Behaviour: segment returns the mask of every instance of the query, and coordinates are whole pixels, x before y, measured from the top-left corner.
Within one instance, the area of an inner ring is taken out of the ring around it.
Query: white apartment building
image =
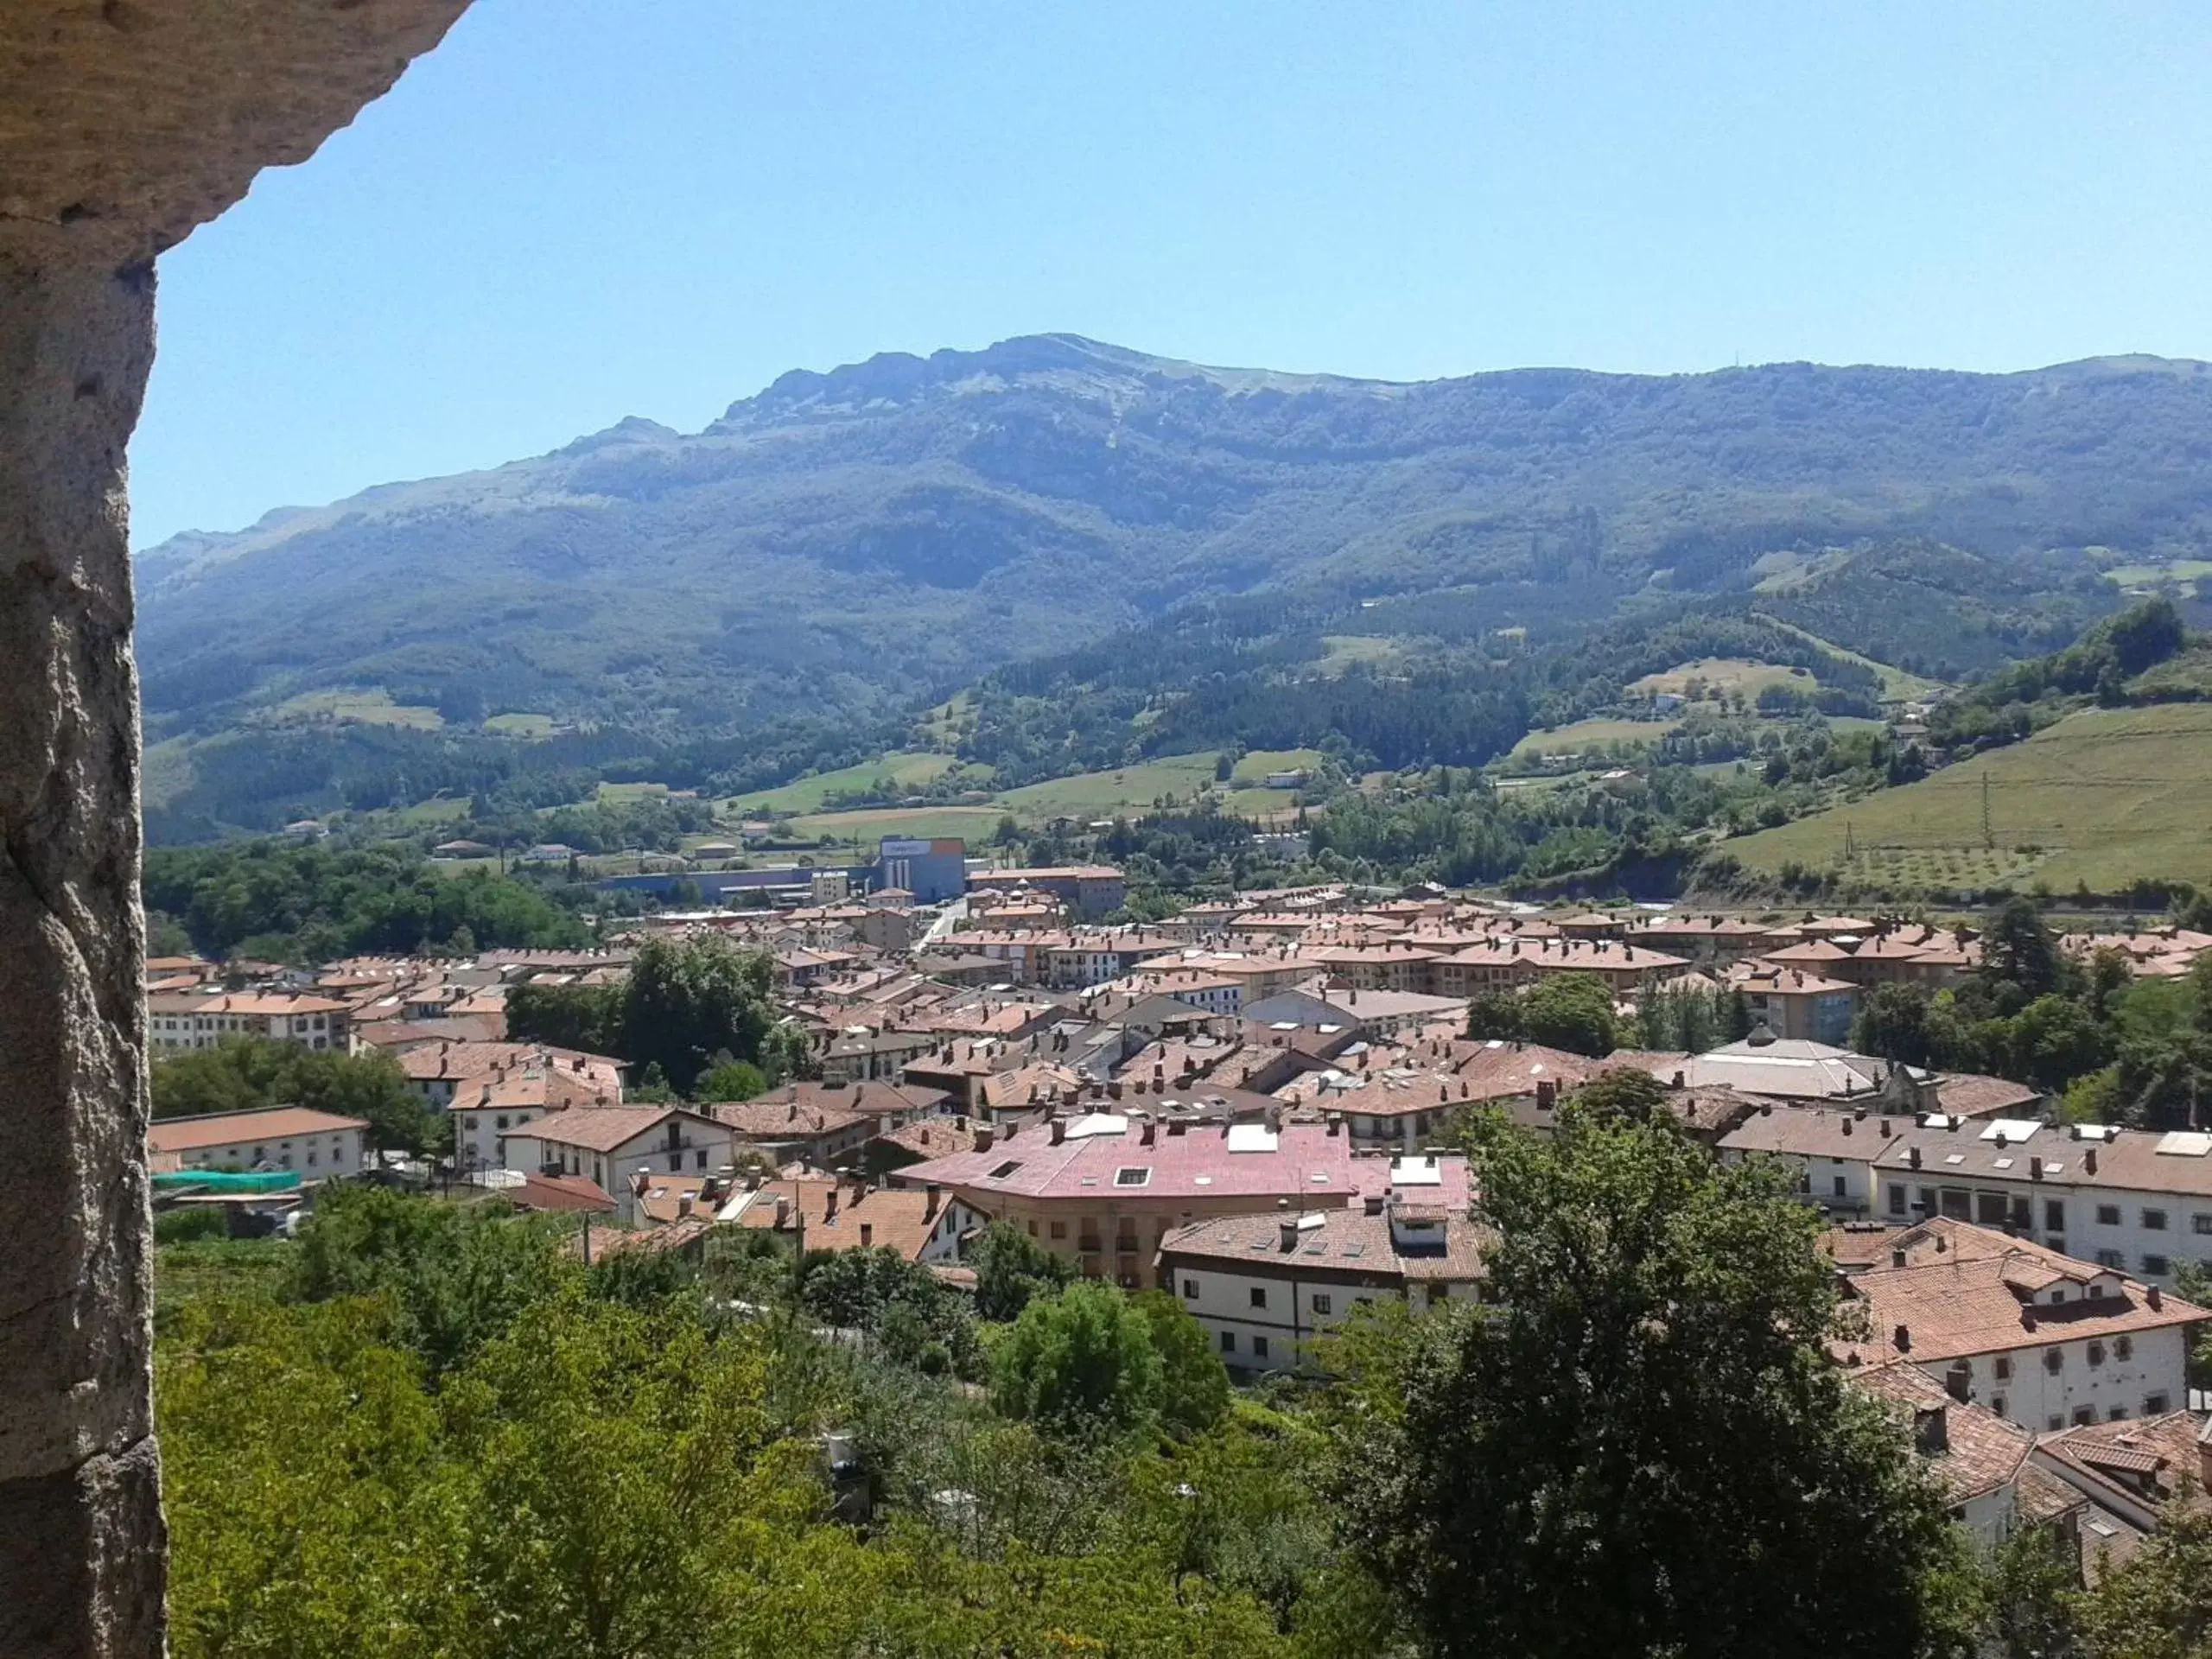
[[[1846,1277],[1847,1293],[1864,1318],[1864,1331],[1840,1347],[1845,1363],[1870,1366],[1904,1360],[1942,1384],[1951,1395],[2039,1433],[2089,1423],[2163,1415],[2185,1403],[2187,1344],[2212,1314],[2120,1274],[1993,1230],[1940,1217],[1896,1235],[1885,1262]]]
[[[156,1050],[180,1051],[213,1047],[226,1036],[246,1035],[297,1044],[315,1050],[350,1048],[348,1005],[331,999],[301,994],[261,991],[233,993],[189,992],[159,993],[148,998],[149,1044]]]
[[[1872,1164],[1885,1135],[1892,1135],[1908,1120],[1871,1116],[1865,1108],[1801,1108],[1766,1104],[1719,1139],[1715,1146],[1722,1162],[1735,1163],[1756,1157],[1779,1160],[1795,1171],[1799,1195],[1833,1214],[1865,1216],[1875,1203]]]
[[[357,1175],[364,1166],[365,1121],[296,1107],[279,1107],[251,1111],[162,1119],[149,1125],[147,1147],[156,1166],[191,1169],[233,1168],[250,1171],[264,1166],[299,1173],[305,1180]]]
[[[547,1113],[506,1134],[499,1161],[527,1173],[549,1171],[589,1179],[615,1199],[623,1222],[636,1222],[636,1204],[631,1178],[637,1174],[720,1172],[732,1163],[737,1141],[730,1128],[709,1115],[665,1104],[574,1107]]]
[[[1162,1282],[1207,1332],[1225,1366],[1243,1372],[1278,1371],[1313,1364],[1315,1340],[1331,1332],[1357,1306],[1395,1296],[1423,1308],[1478,1297],[1483,1272],[1480,1239],[1464,1205],[1442,1202],[1444,1192],[1464,1188],[1463,1168],[1448,1183],[1441,1159],[1404,1159],[1394,1162],[1391,1190],[1344,1209],[1217,1217],[1173,1230],[1161,1240],[1156,1260]]]
[[[1904,1125],[1887,1141],[1877,1136],[1872,1166],[1877,1189],[1872,1214],[1880,1220],[1908,1221],[1938,1216],[2010,1230],[2072,1257],[2154,1283],[2170,1283],[2176,1262],[2192,1259],[2212,1266],[2212,1132],[2133,1130],[2097,1125],[2050,1126],[2027,1120],[1973,1121],[1931,1116]]]

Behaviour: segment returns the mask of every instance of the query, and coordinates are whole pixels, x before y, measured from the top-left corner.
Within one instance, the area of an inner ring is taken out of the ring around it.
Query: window
[[[318,1154],[311,1149],[306,1155],[307,1165],[310,1167],[317,1166],[319,1161]]]
[[[2088,1426],[2095,1421],[2094,1408],[2090,1407],[2082,1407],[2075,1409],[2072,1417],[2073,1423],[2076,1426]]]
[[[2046,1350],[2044,1357],[2044,1368],[2048,1373],[2056,1374],[2063,1368],[2063,1351],[2056,1346]]]
[[[996,1166],[990,1171],[987,1179],[1004,1179],[1022,1167],[1021,1160],[1007,1160]]]
[[[1432,1282],[1427,1288],[1427,1300],[1429,1306],[1433,1306],[1440,1305],[1445,1300],[1447,1293],[1445,1286],[1440,1283]]]
[[[2120,1224],[2120,1211],[2119,1206],[2101,1205],[2096,1207],[2096,1219],[2099,1225],[2115,1226]]]
[[[2093,1367],[2101,1366],[2105,1358],[2105,1347],[2101,1342],[2093,1341],[2088,1345],[2087,1355],[2088,1363]]]
[[[1252,1350],[1254,1357],[1257,1358],[1265,1358],[1268,1357],[1268,1340],[1266,1337],[1255,1335],[1252,1340]]]
[[[2065,1207],[2063,1201],[2047,1199],[2044,1205],[2045,1226],[2050,1232],[2063,1234],[2065,1227]]]
[[[1265,1287],[1255,1286],[1249,1289],[1249,1306],[1255,1308],[1265,1308],[1268,1305],[1268,1294]]]
[[[2199,1236],[2212,1236],[2212,1212],[2197,1212],[2192,1215],[2192,1230]]]
[[[1199,1292],[1197,1281],[1185,1279],[1182,1285],[1182,1294],[1185,1300],[1194,1300],[1198,1298]]]
[[[2007,1195],[2001,1192],[1980,1192],[1975,1194],[1976,1213],[1975,1219],[1978,1224],[2000,1230],[2005,1225],[2007,1212]]]
[[[1027,1229],[1028,1236],[1034,1237],[1038,1236],[1038,1225],[1036,1221],[1033,1218],[1027,1221]]]
[[[2118,1270],[2125,1268],[2126,1262],[2124,1253],[2111,1249],[2100,1249],[2095,1255],[2098,1265]]]
[[[1992,1395],[1990,1408],[1994,1414],[2001,1417],[2006,1414],[2006,1396],[2001,1394]]]
[[[2163,1209],[2154,1209],[2145,1208],[2140,1213],[2141,1227],[2146,1230],[2165,1230],[2167,1224],[2167,1212]]]
[[[2126,1420],[2128,1414],[2126,1408],[2122,1406],[2113,1406],[2107,1411],[2107,1421],[2118,1421]]]
[[[2171,1272],[2171,1263],[2165,1255],[2156,1254],[2145,1254],[2141,1257],[2142,1271],[2148,1276],[2164,1276]]]
[[[2046,1426],[2048,1431],[2056,1432],[2063,1428],[2065,1425],[2063,1414],[2053,1414],[2047,1418]]]
[[[505,1131],[509,1126],[509,1116],[505,1114],[499,1114],[495,1120],[495,1129]]]
[[[1993,1376],[1997,1381],[2009,1381],[2012,1374],[2012,1363],[2010,1356],[1999,1355],[1993,1361]]]
[[[1220,1333],[1220,1351],[1224,1353],[1232,1353],[1236,1351],[1236,1344],[1235,1332],[1225,1330]]]
[[[2164,1414],[2169,1408],[2168,1396],[2164,1392],[2147,1395],[2144,1401],[2144,1412],[2146,1416],[2154,1416]]]
[[[1906,1189],[1904,1185],[1892,1183],[1888,1187],[1888,1208],[1890,1214],[1904,1215],[1907,1207]]]
[[[1065,1221],[1055,1220],[1050,1223],[1050,1236],[1054,1239],[1065,1239],[1067,1236]]]
[[[1916,1198],[1914,1209],[1923,1217],[1933,1216],[1936,1211],[1936,1198],[1934,1189],[1923,1186],[1916,1189]]]
[[[2113,1345],[2114,1357],[2121,1361],[2126,1361],[2132,1358],[2132,1338],[2125,1334],[2115,1338]]]
[[[1331,1294],[1316,1292],[1312,1298],[1313,1312],[1318,1315],[1326,1315],[1331,1313],[1332,1309]]]
[[[1847,1196],[1847,1178],[1841,1175],[1838,1175],[1833,1178],[1833,1197],[1842,1198]]]
[[[1116,1169],[1114,1184],[1118,1187],[1140,1187],[1147,1185],[1152,1172],[1150,1166],[1126,1166]]]
[[[479,1126],[479,1121],[477,1117],[472,1115],[465,1117],[463,1121],[466,1129],[472,1132],[475,1131]]]

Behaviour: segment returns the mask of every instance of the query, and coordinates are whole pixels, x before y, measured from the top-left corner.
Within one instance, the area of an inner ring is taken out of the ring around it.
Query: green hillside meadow
[[[1727,849],[1750,868],[1777,873],[1787,863],[1864,880],[1938,888],[1974,886],[1994,880],[2047,883],[2055,891],[2119,892],[2140,877],[2212,881],[2212,704],[2181,703],[2075,714],[2023,742],[1962,762],[1916,783],[1728,843]],[[1990,833],[1982,830],[1986,779]]]

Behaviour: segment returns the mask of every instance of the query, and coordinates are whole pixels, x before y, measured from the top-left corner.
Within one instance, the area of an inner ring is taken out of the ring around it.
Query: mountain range
[[[632,417],[550,454],[482,472],[379,486],[327,507],[280,510],[238,534],[184,534],[138,556],[139,644],[150,739],[187,743],[331,709],[333,697],[375,693],[472,730],[487,715],[533,716],[542,729],[619,728],[654,742],[744,732],[791,715],[877,720],[1018,660],[1050,657],[1238,594],[1279,594],[1420,619],[1427,607],[1497,628],[1616,613],[1672,596],[1747,593],[1782,572],[1808,604],[1861,548],[1890,548],[1881,605],[1910,607],[1914,546],[1970,563],[1965,588],[2099,589],[2093,560],[2201,557],[2212,540],[2212,365],[2115,357],[2007,375],[1788,364],[1661,378],[1533,368],[1415,384],[1202,367],[1060,334],[783,377],[696,435]]]

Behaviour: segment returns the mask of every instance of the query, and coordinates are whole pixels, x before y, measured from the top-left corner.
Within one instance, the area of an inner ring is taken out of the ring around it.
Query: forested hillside
[[[478,474],[384,486],[331,507],[279,512],[238,536],[185,536],[140,556],[141,637],[156,834],[269,823],[291,807],[373,804],[549,771],[715,777],[737,788],[864,757],[928,702],[1020,659],[1046,663],[1114,637],[1137,664],[1165,628],[1154,696],[1243,666],[1327,661],[1332,637],[1436,641],[1486,662],[1626,618],[1752,605],[1835,643],[1945,677],[2053,648],[2116,600],[2094,561],[2113,549],[2142,564],[2201,555],[2212,528],[2212,372],[2196,364],[2122,358],[2009,376],[1787,365],[1666,378],[1529,370],[1411,385],[1195,367],[1064,335],[787,377],[691,436],[632,419],[550,454]],[[1515,710],[1491,704],[1473,717],[1505,733]]]

